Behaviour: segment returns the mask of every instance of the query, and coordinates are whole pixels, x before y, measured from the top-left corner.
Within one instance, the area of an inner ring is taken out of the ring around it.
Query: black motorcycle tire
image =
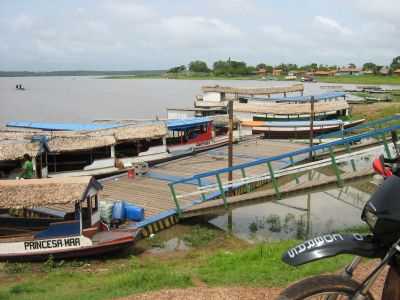
[[[353,296],[356,292],[359,287],[359,283],[351,279],[342,276],[336,275],[323,275],[321,276],[317,276],[305,279],[296,283],[292,285],[286,289],[278,296],[277,300],[300,300],[323,293],[336,293],[344,295]],[[372,300],[374,299],[369,292],[367,300]]]

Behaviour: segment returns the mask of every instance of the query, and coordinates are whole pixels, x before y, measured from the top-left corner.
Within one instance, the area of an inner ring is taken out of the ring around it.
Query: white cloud
[[[322,28],[332,32],[336,32],[341,34],[344,35],[350,35],[353,33],[352,30],[346,27],[341,25],[335,20],[334,19],[322,16],[316,16],[314,19],[315,24],[318,26],[322,26]]]
[[[223,43],[227,41],[232,41],[241,37],[242,33],[238,28],[219,19],[215,18],[207,18],[200,16],[176,16],[163,19],[157,27],[162,33],[164,39],[172,39],[182,44],[196,46],[196,45],[205,47],[218,46],[218,43]]]
[[[21,30],[25,30],[29,29],[33,26],[34,22],[34,18],[33,17],[23,13],[21,14],[20,14],[11,20],[10,19],[10,24],[13,29],[17,31]]]
[[[356,10],[362,13],[366,13],[368,18],[366,20],[370,17],[377,19],[383,22],[389,22],[399,24],[400,8],[400,4],[398,0],[367,0],[369,1],[361,0],[356,0]]]
[[[112,15],[132,22],[141,22],[147,20],[155,19],[157,15],[155,11],[151,9],[148,5],[145,4],[140,1],[134,0],[105,0],[103,5],[105,12],[108,16]]]

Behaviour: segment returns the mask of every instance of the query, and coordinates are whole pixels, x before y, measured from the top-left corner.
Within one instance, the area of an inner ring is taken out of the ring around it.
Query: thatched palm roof
[[[268,114],[277,114],[286,115],[295,114],[293,115],[302,114],[309,114],[311,109],[310,103],[291,104],[280,103],[252,104],[246,104],[234,102],[234,112],[247,112]],[[334,111],[348,109],[349,107],[347,101],[343,100],[335,100],[337,101],[323,102],[318,102],[314,104],[314,109],[315,113],[321,113]]]
[[[289,92],[300,92],[304,91],[304,84],[297,84],[292,86],[284,87],[259,88],[243,88],[231,87],[217,86],[219,85],[213,86],[203,86],[202,89],[203,92],[214,92],[230,94],[251,95],[262,95],[279,94]]]
[[[31,142],[33,136],[37,135],[46,136],[48,141],[47,142],[48,147],[51,152],[60,152],[82,150],[90,149],[108,146],[118,143],[118,141],[158,138],[165,136],[167,133],[167,128],[164,122],[154,122],[145,124],[126,125],[116,128],[92,131],[52,131],[30,130],[17,130],[3,129],[0,133],[0,150],[4,151],[3,156],[8,159],[16,159],[23,156],[24,152],[33,155],[37,154],[35,142]],[[15,142],[7,142],[2,148],[2,141],[11,139]],[[2,160],[2,153],[0,153],[0,160]],[[17,153],[13,156],[13,152]]]
[[[82,177],[59,178],[43,179],[17,180],[0,180],[0,208],[10,208],[35,207],[53,205],[62,205],[73,204],[83,200],[86,198],[89,188],[92,187],[97,190],[101,189],[101,185],[94,178],[87,176]]]
[[[32,157],[37,156],[41,149],[41,145],[40,142],[33,142],[26,140],[0,140],[0,161],[13,160],[20,159],[25,155],[23,154],[28,154]]]
[[[79,135],[74,136],[57,136],[50,138],[47,144],[51,152],[57,152],[72,151],[90,149],[114,145],[116,141],[113,136],[101,136]]]

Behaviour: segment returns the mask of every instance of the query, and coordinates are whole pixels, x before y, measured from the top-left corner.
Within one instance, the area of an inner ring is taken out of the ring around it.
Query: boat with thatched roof
[[[57,259],[97,255],[117,251],[132,246],[139,231],[114,229],[110,230],[100,222],[99,201],[98,193],[102,186],[93,177],[79,177],[55,179],[8,180],[0,180],[0,208],[2,212],[0,216],[0,260],[40,260],[47,259],[50,255]],[[62,217],[55,216],[49,212],[58,206],[70,208],[70,212]]]
[[[2,160],[0,156],[0,169],[5,173],[1,177],[15,178],[19,158],[25,153],[32,153],[34,157],[40,157],[34,165],[35,170],[42,170],[43,177],[68,176],[80,176],[84,175],[103,176],[115,174],[147,164],[152,165],[223,146],[228,143],[226,121],[223,117],[216,119],[204,117],[200,118],[178,119],[163,121],[135,122],[131,121],[82,124],[72,123],[9,122],[6,129],[0,131],[0,150],[4,146],[9,157],[4,165],[8,164],[8,169],[2,169]],[[40,145],[46,150],[43,155],[39,155],[35,152]],[[219,124],[216,128],[213,124]],[[39,139],[40,143],[34,140]],[[220,123],[225,123],[221,127]],[[17,156],[13,152],[19,153]]]

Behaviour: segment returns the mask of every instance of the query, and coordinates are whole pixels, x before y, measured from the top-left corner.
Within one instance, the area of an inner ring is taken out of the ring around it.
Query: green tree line
[[[227,61],[219,60],[213,63],[211,69],[205,61],[197,60],[191,62],[187,65],[179,65],[168,70],[167,73],[176,73],[174,74],[189,72],[195,73],[210,74],[218,76],[226,76],[249,75],[256,74],[256,72],[262,69],[271,74],[273,69],[280,69],[283,73],[287,73],[291,71],[297,71],[301,70],[306,72],[313,71],[321,71],[336,70],[340,67],[336,65],[330,65],[313,63],[300,66],[290,63],[282,63],[274,66],[270,64],[260,63],[255,66],[248,65],[243,61],[236,61],[229,58]],[[376,64],[372,62],[363,63],[362,69],[365,71],[372,71],[372,73],[377,74],[384,66]],[[396,56],[388,67],[390,73],[400,68],[400,56]],[[349,63],[346,67],[354,68],[357,66],[353,63]]]

